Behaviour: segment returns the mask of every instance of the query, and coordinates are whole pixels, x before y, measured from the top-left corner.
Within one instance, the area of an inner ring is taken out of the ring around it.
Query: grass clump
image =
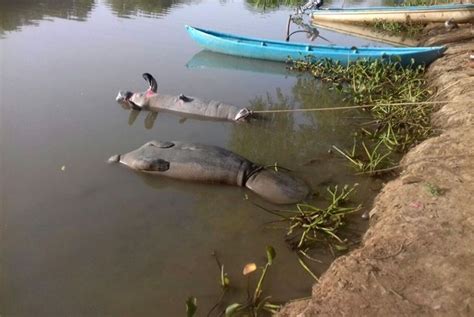
[[[353,206],[349,205],[349,197],[354,194],[358,183],[352,186],[346,185],[341,188],[337,186],[327,188],[328,198],[329,204],[325,207],[318,207],[308,204],[296,204],[296,210],[270,210],[262,206],[256,205],[266,211],[281,218],[281,222],[288,223],[288,228],[285,240],[290,246],[297,253],[298,261],[303,268],[315,281],[319,280],[306,263],[305,259],[320,263],[322,262],[311,257],[307,252],[325,243],[333,253],[333,249],[340,251],[344,251],[348,249],[348,240],[340,236],[340,231],[345,224],[345,217],[361,209],[361,205]]]
[[[369,111],[374,120],[364,123],[362,129],[357,132],[353,147],[349,150],[335,149],[341,154],[360,172],[367,173],[373,175],[380,174],[381,170],[392,167],[398,156],[434,133],[429,120],[433,107],[422,102],[427,100],[431,93],[427,87],[424,77],[425,67],[412,64],[403,68],[399,62],[390,62],[379,60],[359,60],[346,66],[330,60],[323,60],[314,63],[310,61],[294,61],[291,67],[296,70],[310,72],[316,77],[331,84],[333,88],[337,89],[344,93],[354,104],[362,106],[366,105],[365,111]]]
[[[395,22],[387,21],[384,19],[377,19],[372,23],[370,23],[374,30],[383,33],[391,35],[395,35],[404,36],[408,38],[415,38],[419,37],[422,33],[427,23],[424,23],[413,21],[408,18],[405,22]],[[399,4],[402,6],[427,6],[444,4],[455,3],[451,0],[406,0]]]
[[[395,22],[387,21],[383,19],[375,19],[373,23],[370,24],[376,31],[387,34],[392,35],[397,35],[404,36],[410,38],[415,38],[419,36],[423,32],[425,25],[424,23],[415,22],[408,20],[405,22]]]
[[[405,0],[400,4],[403,6],[425,6],[436,5],[454,3],[458,3],[458,2],[451,0]]]
[[[327,188],[329,205],[320,208],[309,204],[296,204],[296,210],[269,210],[259,205],[259,207],[281,218],[283,222],[288,222],[288,228],[286,240],[292,248],[298,251],[305,251],[312,248],[322,242],[336,245],[336,248],[345,249],[346,241],[337,234],[344,224],[344,220],[347,215],[360,210],[361,206],[348,206],[349,197],[354,193],[358,183],[352,186],[346,185],[341,188],[337,186]]]

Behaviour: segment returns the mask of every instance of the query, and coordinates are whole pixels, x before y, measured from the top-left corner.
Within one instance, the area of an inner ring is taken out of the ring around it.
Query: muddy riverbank
[[[402,160],[400,176],[386,184],[376,199],[371,213],[370,226],[359,248],[336,260],[313,288],[312,299],[288,303],[281,312],[279,316],[322,316],[427,315],[458,315],[465,316],[472,315],[474,308],[474,271],[471,266],[474,261],[474,201],[473,197],[474,187],[474,63],[468,59],[474,50],[474,35],[472,25],[466,25],[447,34],[443,27],[430,27],[425,37],[425,43],[447,44],[449,48],[443,57],[433,63],[425,74],[434,93],[433,101],[451,101],[439,107],[432,117],[433,126],[440,131],[438,136],[429,139],[412,149]]]

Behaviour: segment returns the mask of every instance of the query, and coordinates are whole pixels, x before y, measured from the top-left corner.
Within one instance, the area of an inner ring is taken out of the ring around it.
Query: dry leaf
[[[249,263],[247,264],[246,264],[243,270],[243,275],[247,275],[253,272],[257,269],[257,267],[255,263]]]

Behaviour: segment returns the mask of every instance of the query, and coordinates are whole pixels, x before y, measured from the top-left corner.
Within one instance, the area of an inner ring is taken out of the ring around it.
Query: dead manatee
[[[120,91],[115,100],[120,103],[124,108],[138,110],[148,110],[157,112],[161,110],[170,111],[186,115],[217,120],[237,121],[245,121],[245,119],[252,115],[251,111],[246,108],[239,108],[235,106],[212,100],[206,101],[193,97],[181,95],[177,96],[159,94],[157,90],[157,83],[153,76],[144,72],[143,77],[149,84],[149,88],[144,92],[140,92]]]
[[[287,173],[264,168],[228,150],[215,146],[173,141],[150,141],[139,148],[126,154],[115,155],[108,159],[109,163],[119,162],[134,170],[183,180],[244,186],[269,201],[278,204],[287,204],[300,202],[309,195],[310,190],[305,182]]]

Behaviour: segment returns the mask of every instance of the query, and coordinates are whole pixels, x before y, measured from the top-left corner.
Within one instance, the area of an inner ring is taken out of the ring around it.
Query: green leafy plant
[[[276,256],[276,253],[273,247],[267,245],[266,250],[266,262],[264,266],[259,268],[256,263],[250,263],[246,264],[243,270],[243,275],[247,277],[247,299],[243,302],[238,302],[227,305],[224,310],[216,314],[219,316],[225,315],[226,317],[237,316],[248,316],[257,317],[263,312],[274,314],[280,309],[280,305],[274,304],[270,302],[271,296],[263,297],[263,285],[269,269],[273,263]],[[220,274],[219,277],[219,282],[222,289],[222,293],[218,301],[210,310],[206,316],[210,316],[222,303],[225,295],[230,288],[230,280],[227,274],[224,270],[224,266],[220,261],[214,252],[214,256],[218,265]],[[197,309],[197,301],[195,297],[190,297],[186,302],[187,317],[193,316]],[[250,277],[252,273],[260,269],[261,272],[253,293],[250,292]]]
[[[197,310],[197,299],[194,297],[189,297],[186,302],[186,311],[187,317],[193,317],[195,314]]]
[[[339,245],[344,245],[346,241],[338,236],[338,232],[344,224],[344,218],[349,214],[360,210],[361,205],[355,206],[347,206],[349,198],[355,191],[358,184],[352,186],[346,185],[341,188],[337,186],[327,188],[329,203],[326,207],[321,208],[308,204],[296,204],[296,210],[270,210],[261,206],[258,206],[266,211],[278,216],[285,222],[289,223],[287,234],[287,242],[295,249],[301,251],[307,250],[321,242],[335,243]]]
[[[330,60],[324,60],[316,62],[307,61],[292,61],[290,68],[301,71],[309,71],[316,77],[329,84],[346,95],[348,99],[372,115],[373,120],[364,123],[360,133],[357,133],[357,137],[351,150],[343,150],[336,148],[339,154],[348,159],[358,171],[366,172],[372,175],[379,175],[380,168],[394,166],[399,155],[433,134],[433,130],[430,121],[430,115],[433,110],[433,106],[424,102],[432,94],[426,86],[424,77],[425,67],[412,64],[404,67],[396,60],[389,61],[377,60],[359,60],[346,66]]]
[[[266,252],[266,264],[260,269],[262,270],[253,294],[251,296],[248,288],[247,300],[243,303],[234,303],[228,306],[225,310],[225,315],[228,316],[243,315],[258,316],[260,312],[265,311],[274,314],[280,309],[280,305],[273,304],[270,302],[271,296],[262,297],[263,289],[263,284],[269,268],[273,263],[276,256],[276,253],[273,247],[267,245]],[[258,268],[255,263],[249,263],[244,267],[243,274],[248,277],[248,281],[247,285],[250,285],[249,279],[251,274]]]
[[[424,23],[415,22],[408,20],[405,22],[393,22],[382,19],[377,19],[369,25],[374,28],[377,32],[393,35],[399,35],[404,36],[410,38],[415,38],[422,34],[425,27]]]

